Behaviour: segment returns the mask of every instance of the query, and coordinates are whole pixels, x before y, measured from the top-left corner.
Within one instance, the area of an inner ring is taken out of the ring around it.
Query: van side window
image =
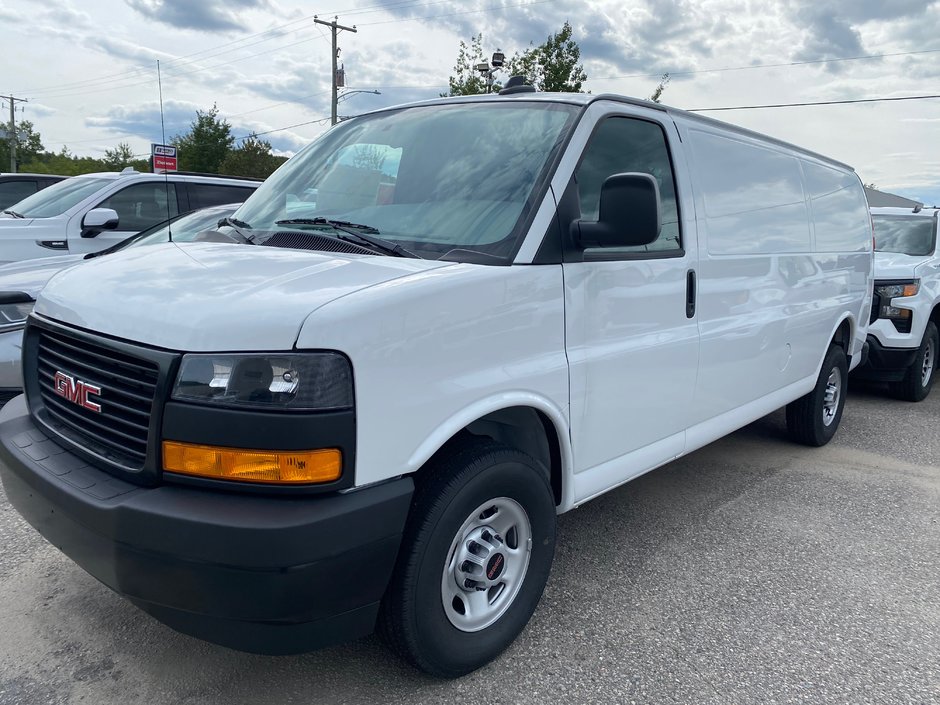
[[[652,252],[678,251],[681,247],[675,182],[663,128],[654,123],[638,119],[614,117],[603,121],[593,135],[575,175],[578,189],[582,219],[597,220],[601,186],[610,175],[627,172],[651,173],[658,181],[662,206],[662,228],[658,239],[648,245],[617,248],[592,248],[585,251],[613,255]]]
[[[97,207],[115,209],[119,218],[118,231],[140,231],[178,214],[178,204],[175,187],[172,183],[154,182],[156,181],[132,185],[117,192],[101,203]]]

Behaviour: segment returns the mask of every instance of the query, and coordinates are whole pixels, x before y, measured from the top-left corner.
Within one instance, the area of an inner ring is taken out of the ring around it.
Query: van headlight
[[[321,411],[349,409],[353,406],[353,384],[351,367],[347,357],[335,352],[310,352],[312,353],[184,354],[172,394],[174,400],[227,407],[273,410]]]
[[[36,302],[25,294],[14,297],[22,300],[16,301],[3,301],[2,296],[4,295],[0,294],[0,332],[6,332],[21,329],[25,327],[26,321]]]

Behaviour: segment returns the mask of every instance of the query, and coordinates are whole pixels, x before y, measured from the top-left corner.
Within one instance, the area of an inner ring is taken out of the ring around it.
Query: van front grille
[[[129,470],[136,471],[143,468],[147,455],[150,424],[159,373],[158,365],[151,361],[142,359],[55,331],[41,329],[38,343],[38,370],[39,394],[51,428],[76,444]],[[92,392],[86,396],[82,392],[90,387]]]

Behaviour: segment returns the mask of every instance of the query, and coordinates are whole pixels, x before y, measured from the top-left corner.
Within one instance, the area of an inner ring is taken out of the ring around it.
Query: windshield
[[[935,246],[937,221],[936,217],[890,215],[873,215],[872,219],[874,224],[875,236],[875,250],[879,252],[901,253],[914,256],[925,256],[933,253]]]
[[[9,208],[25,218],[38,218],[53,217],[63,213],[114,180],[113,179],[89,177],[73,177],[54,184],[26,198]]]
[[[252,232],[308,229],[310,225],[276,221],[322,218],[371,226],[383,238],[425,257],[436,258],[449,253],[454,260],[469,250],[505,258],[512,253],[525,217],[535,205],[536,192],[578,109],[561,103],[505,102],[422,106],[378,113],[340,124],[290,160],[259,188],[236,213],[236,217],[251,226]]]

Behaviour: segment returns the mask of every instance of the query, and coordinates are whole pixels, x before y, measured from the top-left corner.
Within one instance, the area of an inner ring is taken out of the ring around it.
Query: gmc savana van
[[[538,604],[554,558],[556,516],[786,405],[787,428],[798,442],[818,446],[830,441],[841,421],[848,372],[863,358],[872,287],[872,228],[862,185],[851,167],[736,127],[650,103],[614,96],[538,94],[512,88],[506,95],[443,100],[384,110],[342,122],[285,164],[223,226],[213,242],[160,245],[117,254],[56,275],[40,294],[24,336],[25,393],[0,412],[3,481],[10,501],[26,519],[92,575],[174,629],[238,649],[268,653],[297,652],[381,630],[392,646],[418,667],[441,676],[460,676],[495,658],[522,630]]]

